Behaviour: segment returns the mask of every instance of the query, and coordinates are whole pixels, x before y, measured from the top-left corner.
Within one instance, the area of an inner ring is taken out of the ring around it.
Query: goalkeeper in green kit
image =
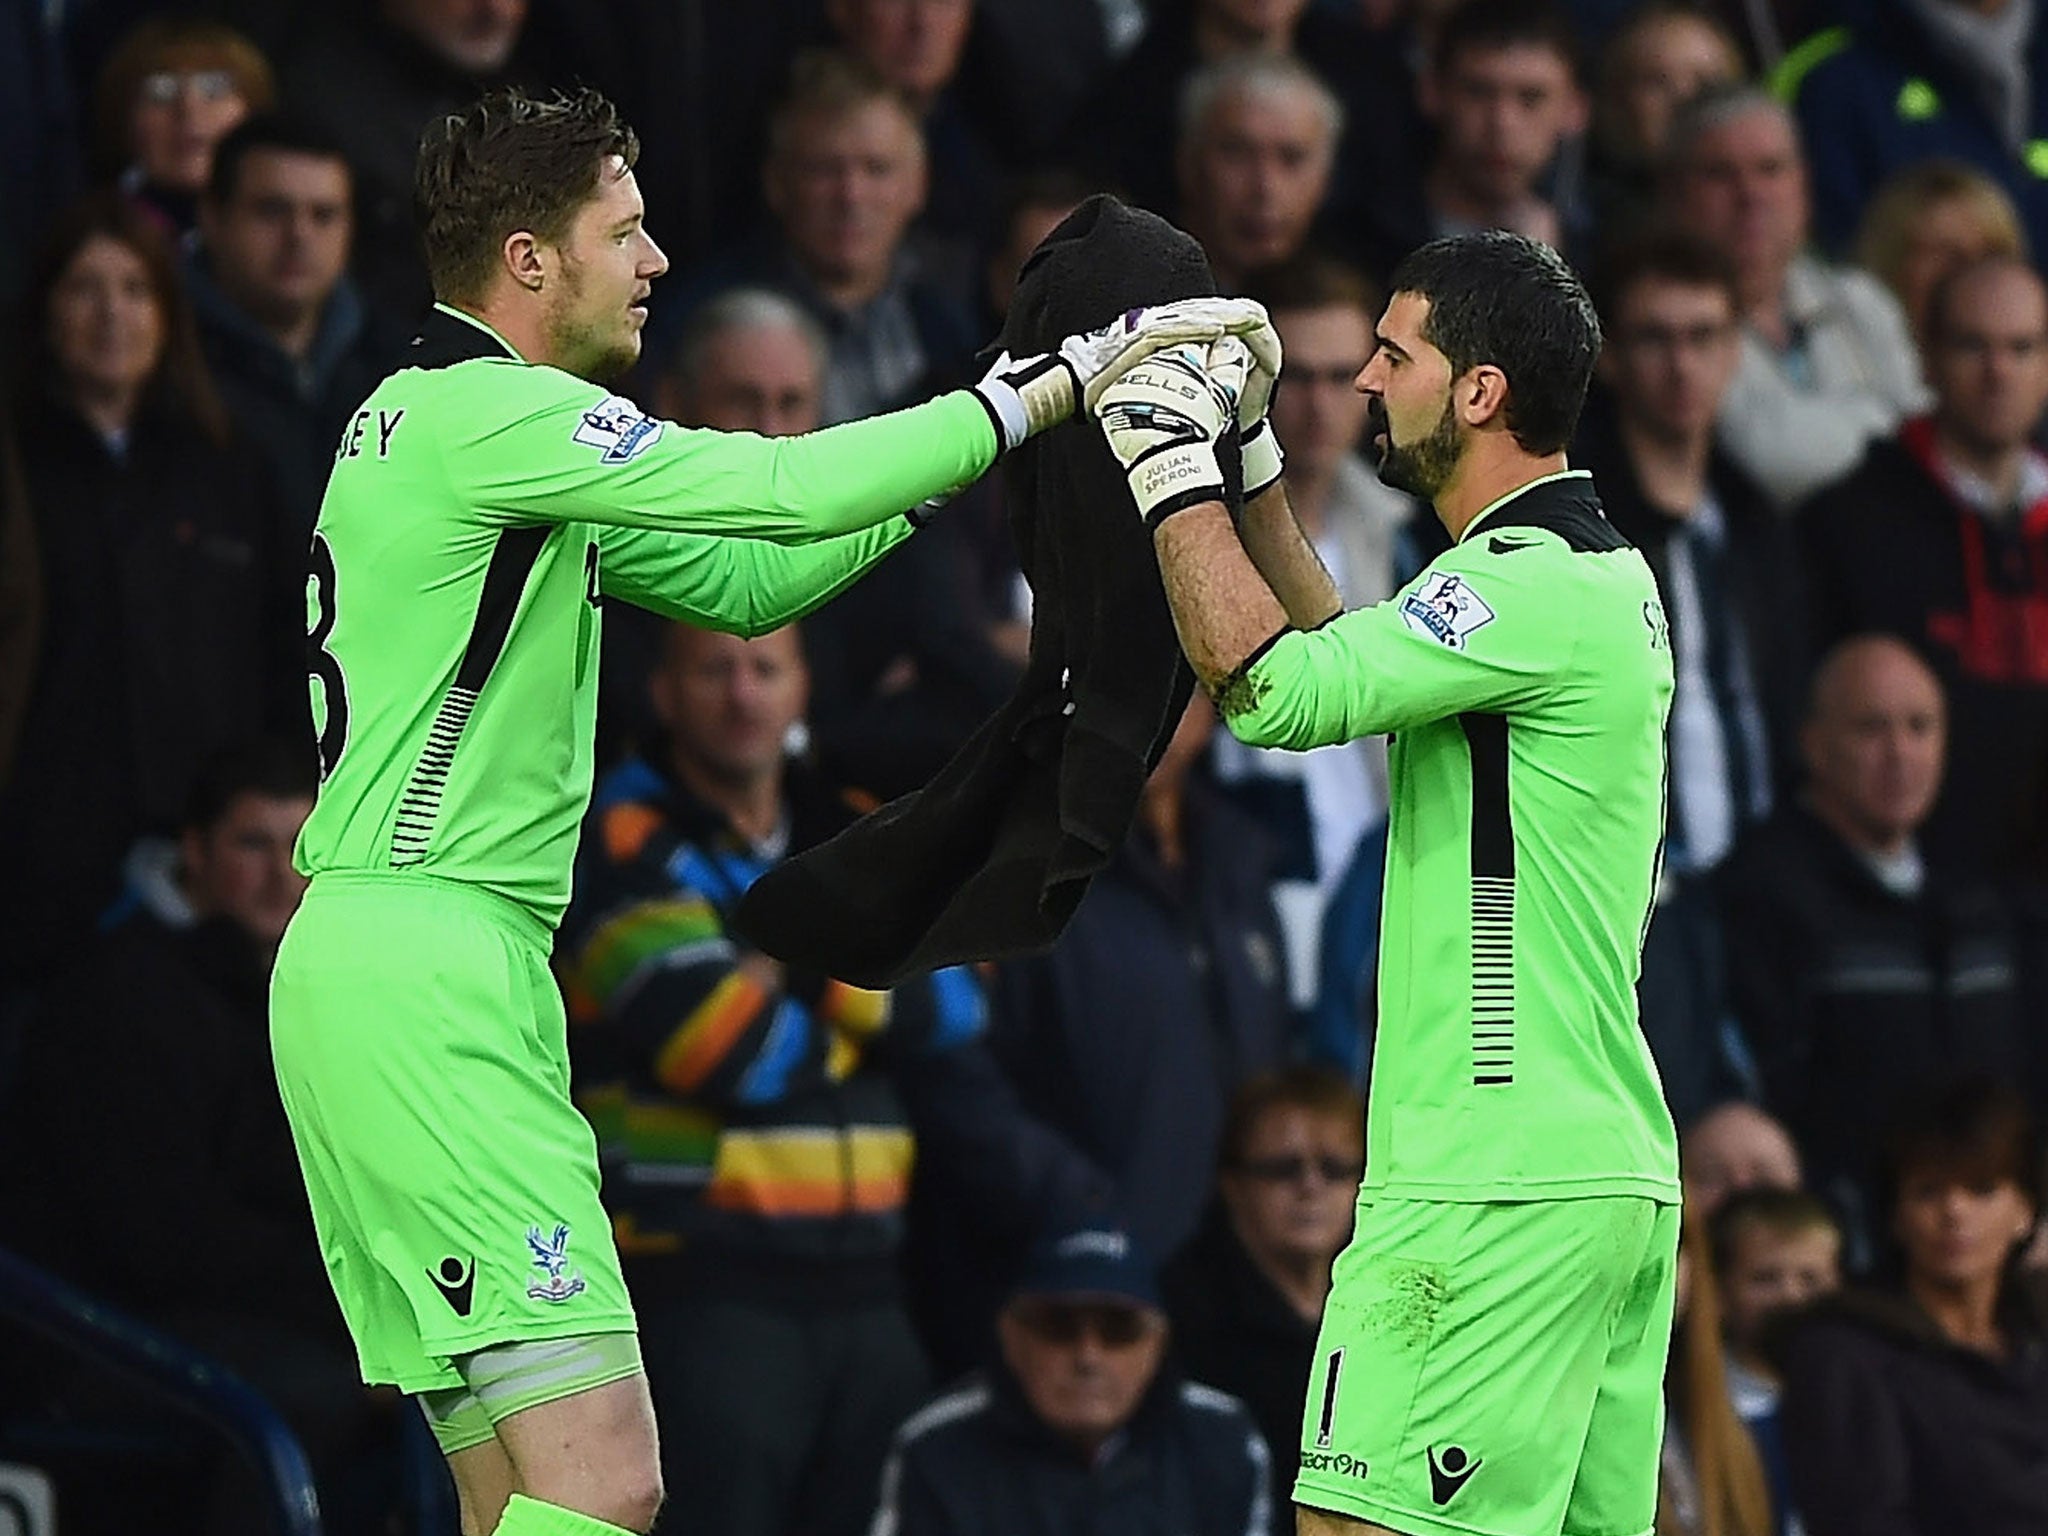
[[[592,1536],[649,1529],[661,1497],[655,1428],[588,1127],[570,1101],[563,1006],[548,967],[551,936],[567,902],[576,833],[590,797],[601,599],[617,598],[710,628],[756,636],[784,625],[834,595],[915,530],[906,514],[981,475],[1003,449],[1065,418],[1134,361],[1167,343],[1206,343],[1264,318],[1254,305],[1201,300],[1134,312],[1041,358],[999,359],[979,384],[909,410],[791,440],[687,430],[648,416],[602,386],[636,360],[649,286],[668,264],[643,227],[632,134],[594,91],[543,101],[501,92],[429,128],[416,187],[436,305],[403,365],[369,396],[343,435],[311,546],[308,652],[323,784],[297,850],[311,887],[281,946],[271,990],[273,1051],[327,1266],[367,1379],[414,1393],[455,1474],[466,1536]]]
[[[1391,804],[1365,1176],[1352,1243],[1337,1261],[1308,1387],[1295,1493],[1300,1531],[1318,1536],[1646,1536],[1654,1524],[1679,1220],[1676,1136],[1635,1012],[1640,945],[1658,876],[1664,802],[1664,730],[1674,679],[1667,626],[1650,568],[1607,524],[1590,480],[1564,459],[1601,338],[1586,291],[1555,253],[1520,236],[1495,233],[1435,241],[1404,261],[1357,387],[1370,398],[1382,479],[1432,501],[1454,545],[1389,602],[1347,613],[1288,509],[1265,406],[1279,368],[1278,348],[1259,334],[1153,356],[1103,392],[1096,413],[1148,522],[1183,646],[1233,733],[1249,744],[1303,749],[1389,731]],[[1240,526],[1226,512],[1212,444],[1232,424],[1242,435],[1246,504]]]

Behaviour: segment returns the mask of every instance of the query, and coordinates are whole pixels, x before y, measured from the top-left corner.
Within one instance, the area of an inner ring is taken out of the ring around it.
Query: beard
[[[565,266],[563,282],[547,322],[551,355],[564,370],[595,383],[609,385],[623,378],[640,358],[641,334],[628,323],[623,309],[601,320],[588,315],[585,299],[586,284],[581,269],[572,264]]]
[[[1463,451],[1463,443],[1447,392],[1439,418],[1427,435],[1409,444],[1396,444],[1381,400],[1373,399],[1370,405],[1368,434],[1385,433],[1387,443],[1379,452],[1378,475],[1385,485],[1431,502],[1455,470]]]

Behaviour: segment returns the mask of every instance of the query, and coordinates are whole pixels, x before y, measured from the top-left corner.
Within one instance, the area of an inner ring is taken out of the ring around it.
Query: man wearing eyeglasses
[[[1609,259],[1599,297],[1607,338],[1571,459],[1593,473],[1612,525],[1640,550],[1656,576],[1669,622],[1676,688],[1667,733],[1669,764],[1664,874],[1645,946],[1639,1008],[1673,1114],[1682,1125],[1745,1088],[1726,1047],[1714,900],[1707,883],[1743,830],[1771,810],[1775,772],[1798,718],[1797,687],[1805,674],[1802,615],[1789,536],[1758,484],[1715,442],[1714,427],[1740,358],[1740,308],[1734,268],[1715,249],[1681,233],[1647,236]]]
[[[871,1536],[1063,1536],[1089,1531],[1172,1531],[1178,1536],[1264,1536],[1273,1528],[1267,1445],[1237,1399],[1180,1377],[1165,1363],[1169,1332],[1151,1263],[1123,1228],[1099,1222],[1055,1231],[1035,1249],[1023,1279],[998,1317],[1000,1365],[924,1407],[901,1427],[887,1468]]]

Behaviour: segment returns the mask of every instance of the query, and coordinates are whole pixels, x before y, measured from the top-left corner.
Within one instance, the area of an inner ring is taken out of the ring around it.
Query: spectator
[[[1350,17],[1334,15],[1303,0],[1188,0],[1148,7],[1151,15],[1142,40],[1099,84],[1068,130],[1064,159],[1120,189],[1132,203],[1173,215],[1178,166],[1164,148],[1176,141],[1187,91],[1197,71],[1232,60],[1293,57],[1311,69],[1343,105],[1343,129],[1325,208],[1322,233],[1331,246],[1383,272],[1426,237],[1415,153],[1422,134],[1402,49],[1377,43]]]
[[[1880,186],[1864,211],[1855,242],[1855,263],[1884,283],[1898,301],[1921,351],[1923,370],[1927,363],[1930,300],[1941,279],[1959,268],[1993,256],[2025,259],[2026,239],[2011,199],[1992,179],[1956,161],[1931,160],[1906,167]]]
[[[1815,498],[1803,514],[1812,625],[1822,644],[1864,630],[1902,636],[1933,664],[1948,695],[1952,769],[1928,837],[1967,871],[2048,870],[2048,478],[2048,459],[2029,442],[2048,403],[2048,290],[2034,271],[2013,258],[1991,258],[1951,274],[1931,300],[1929,361],[1936,399],[1931,415],[1911,420],[1892,438],[1873,444],[1853,472]]]
[[[392,1436],[397,1397],[365,1392],[325,1274],[268,1052],[267,981],[276,947],[307,883],[291,866],[293,842],[314,801],[312,756],[295,742],[233,749],[211,762],[196,782],[179,840],[178,889],[185,911],[176,925],[142,911],[113,930],[49,998],[31,1040],[19,1108],[38,1169],[34,1195],[46,1248],[39,1256],[92,1293],[179,1337],[255,1386],[289,1423],[311,1455],[326,1512],[345,1523],[363,1499],[349,1487],[373,1430]],[[242,1486],[223,1457],[224,1485],[213,1494],[207,1530],[227,1534],[260,1527],[264,1519],[256,1489]]]
[[[797,59],[789,92],[773,110],[764,175],[765,195],[778,233],[729,253],[709,268],[697,287],[699,300],[738,284],[773,286],[801,302],[825,331],[830,344],[820,423],[829,425],[897,406],[923,389],[930,373],[961,367],[975,346],[956,274],[943,274],[907,236],[927,194],[926,156],[917,120],[895,90],[866,66],[842,55],[815,51]]]
[[[1576,46],[1567,18],[1547,0],[1464,0],[1445,17],[1421,88],[1421,105],[1437,130],[1436,148],[1424,182],[1432,235],[1443,236],[1504,227],[1563,250],[1576,233],[1582,210],[1557,204],[1541,190],[1565,143],[1584,131],[1588,107],[1577,77]]]
[[[723,293],[699,308],[665,368],[652,381],[657,414],[687,425],[776,437],[802,434],[818,426],[826,353],[824,334],[805,310],[780,292],[743,287]],[[657,613],[620,604],[606,614],[600,688],[597,759],[607,765],[646,746],[655,727],[645,682],[660,661],[668,626]]]
[[[1333,1262],[1350,1237],[1363,1162],[1363,1102],[1345,1079],[1323,1067],[1292,1067],[1259,1075],[1239,1089],[1223,1131],[1217,1202],[1203,1228],[1163,1271],[1162,1287],[1179,1361],[1189,1375],[1243,1401],[1269,1448],[1278,1448],[1271,1465],[1274,1500],[1281,1509],[1290,1504],[1295,1460],[1284,1453],[1299,1441],[1313,1356]]]
[[[1651,234],[1623,247],[1609,263],[1600,299],[1606,342],[1572,458],[1595,474],[1610,521],[1650,562],[1668,614],[1676,687],[1668,727],[1668,807],[1664,873],[1645,946],[1639,991],[1641,1018],[1675,1117],[1682,1123],[1741,1088],[1740,1072],[1726,1047],[1719,926],[1709,879],[1745,826],[1769,812],[1775,742],[1789,739],[1798,709],[1790,696],[1804,662],[1785,640],[1785,615],[1798,612],[1790,538],[1758,487],[1714,441],[1714,424],[1737,366],[1741,338],[1734,272],[1717,250],[1679,234]]]
[[[1028,1109],[1058,1129],[1110,1176],[1137,1241],[1149,1252],[1172,1252],[1191,1236],[1208,1201],[1226,1107],[1239,1084],[1287,1055],[1288,1014],[1282,958],[1269,896],[1269,861],[1260,827],[1223,798],[1202,766],[1215,724],[1214,708],[1198,693],[1148,780],[1131,834],[1107,870],[1095,878],[1057,946],[1048,956],[1004,964],[996,975],[991,1043]]]
[[[1764,1187],[1737,1192],[1718,1210],[1708,1228],[1714,1278],[1721,1299],[1726,1376],[1734,1410],[1757,1446],[1782,1531],[1795,1529],[1780,1412],[1783,1379],[1767,1345],[1794,1312],[1837,1290],[1841,1283],[1842,1232],[1825,1204],[1807,1192]]]
[[[306,39],[284,68],[285,94],[295,113],[340,144],[354,171],[358,224],[353,269],[366,301],[381,325],[410,336],[432,301],[419,241],[413,201],[415,159],[426,124],[511,78],[529,0],[371,0],[370,5],[332,9],[309,29]]]
[[[1770,822],[1747,836],[1722,875],[1731,993],[1759,1069],[1765,1104],[1785,1121],[1809,1159],[1812,1181],[1842,1212],[1853,1264],[1863,1264],[1882,1218],[1873,1193],[1877,1151],[1873,1131],[1905,1097],[1965,1070],[2027,1070],[2009,925],[1989,896],[1922,852],[1918,834],[1939,786],[1945,749],[1941,691],[1933,675],[1903,642],[1882,636],[1852,640],[1830,654],[1817,674],[1802,746],[1809,774],[1804,800],[1785,803]]]
[[[926,229],[969,250],[978,249],[990,233],[1003,174],[998,145],[987,137],[983,119],[971,114],[956,83],[975,11],[974,0],[826,0],[826,10],[844,48],[889,84],[911,105],[919,120],[928,158],[930,183],[921,223]]]
[[[972,569],[977,558],[970,529],[948,514],[804,620],[812,686],[809,725],[811,743],[827,776],[887,798],[923,785],[1013,688],[1017,670],[995,649]],[[661,385],[661,398],[688,424],[787,436],[818,427],[828,345],[819,326],[797,302],[772,289],[728,289],[698,309],[684,338],[676,367]],[[625,678],[632,662],[652,659],[654,626],[636,620],[608,639],[607,669]],[[643,708],[619,709],[607,734],[644,725]]]
[[[1347,609],[1381,602],[1422,565],[1414,538],[1415,502],[1384,485],[1358,455],[1370,403],[1353,385],[1373,346],[1378,304],[1360,274],[1327,259],[1305,257],[1260,275],[1252,290],[1270,310],[1286,352],[1288,387],[1274,396],[1272,423],[1287,457],[1287,495],[1298,520],[1334,580]],[[1246,748],[1225,733],[1214,745],[1217,778],[1244,808],[1260,816],[1280,853],[1274,900],[1287,950],[1291,998],[1298,1008],[1312,1002],[1320,964],[1320,934],[1327,904],[1363,838],[1386,814],[1385,740],[1372,738],[1300,752]]]
[[[1344,113],[1336,98],[1305,65],[1287,57],[1252,56],[1211,65],[1191,76],[1184,94],[1176,159],[1184,224],[1203,243],[1221,293],[1239,293],[1252,270],[1289,260],[1303,250],[1328,191]]]
[[[558,951],[580,1050],[581,1099],[594,1121],[660,1419],[672,1518],[734,1536],[823,1536],[862,1528],[890,1433],[926,1390],[925,1364],[906,1315],[896,1274],[914,1145],[900,1079],[946,1069],[939,1061],[981,1032],[986,1016],[980,988],[964,970],[947,970],[881,994],[794,972],[744,945],[725,927],[731,908],[763,869],[841,829],[862,806],[785,753],[788,736],[803,715],[808,681],[798,634],[788,627],[750,641],[675,624],[649,687],[663,732],[660,751],[610,773],[593,799],[591,835]]]
[[[220,146],[199,218],[202,247],[188,260],[187,275],[207,359],[232,421],[268,461],[298,542],[310,538],[342,428],[385,371],[387,349],[371,331],[367,312],[346,272],[352,231],[351,180],[347,162],[333,141],[282,119],[253,119],[235,130]]]
[[[1745,329],[1741,360],[1719,422],[1722,444],[1784,509],[1852,468],[1868,442],[1890,431],[1925,398],[1909,332],[1895,301],[1867,274],[1828,266],[1803,252],[1810,222],[1806,170],[1794,123],[1782,104],[1754,87],[1711,89],[1679,110],[1670,133],[1662,179],[1664,209],[1679,228],[1718,248],[1736,267]]]
[[[1969,1082],[1916,1100],[1893,1138],[1887,1164],[1887,1223],[1898,1253],[1898,1278],[1875,1289],[1845,1292],[1811,1317],[1792,1335],[1782,1410],[1793,1483],[1809,1536],[1947,1536],[2020,1536],[2048,1529],[2048,1304],[2040,1277],[2021,1274],[2016,1263],[2040,1212],[2039,1159],[2028,1111],[2007,1089]]]
[[[1734,1410],[1725,1374],[1721,1306],[1698,1217],[1689,1209],[1681,1240],[1671,1356],[1665,1384],[1666,1411],[1654,1536],[1769,1536],[1775,1527],[1767,1482],[1757,1447]]]
[[[1681,1139],[1681,1169],[1686,1210],[1695,1220],[1710,1220],[1723,1202],[1737,1191],[1760,1187],[1797,1190],[1803,1183],[1801,1159],[1791,1136],[1779,1122],[1754,1105],[1737,1099],[1714,1107],[1688,1125]]]
[[[1080,204],[1100,189],[1086,178],[1071,172],[1054,170],[1020,178],[1010,185],[984,273],[984,331],[991,335],[1000,330],[1023,266],[1042,241]]]
[[[121,43],[101,71],[94,97],[100,159],[117,175],[119,189],[175,240],[184,238],[194,227],[199,198],[209,182],[214,153],[221,140],[249,115],[273,109],[276,93],[271,67],[254,45],[239,33],[214,21],[159,18],[142,22]]]
[[[1649,216],[1655,200],[1655,178],[1676,109],[1709,87],[1735,83],[1745,75],[1740,48],[1723,23],[1692,0],[1653,0],[1632,9],[1602,47],[1596,97],[1592,105],[1593,150],[1597,173],[1595,190],[1601,236],[1606,243],[1619,243]]]
[[[2035,142],[2048,136],[2048,103],[2038,98],[2034,81],[2048,47],[2048,30],[2036,27],[2034,5],[2010,0],[1881,0],[1867,7],[1839,13],[1847,24],[1832,27],[1789,55],[1771,82],[1779,97],[1793,104],[1812,154],[1815,223],[1819,239],[1832,250],[1844,250],[1881,184],[1908,166],[1939,157],[1972,165],[2002,185],[2020,209],[2035,249],[2048,249],[2048,190],[2041,185]]]
[[[204,368],[172,254],[145,215],[109,193],[82,202],[61,219],[44,246],[26,305],[13,404],[29,516],[40,563],[42,638],[13,776],[0,800],[0,866],[36,876],[8,881],[0,907],[0,977],[24,984],[68,966],[119,887],[122,856],[141,833],[175,828],[197,768],[219,748],[267,730],[308,732],[302,663],[303,547],[290,544],[257,462],[232,438]]]
[[[1180,1380],[1165,1362],[1169,1332],[1150,1265],[1130,1233],[1100,1224],[1067,1228],[1044,1242],[1000,1317],[1001,1365],[930,1403],[902,1425],[885,1471],[872,1536],[1071,1536],[1078,1532],[1163,1530],[1195,1536],[1261,1536],[1271,1528],[1268,1448],[1239,1402],[1212,1388]]]

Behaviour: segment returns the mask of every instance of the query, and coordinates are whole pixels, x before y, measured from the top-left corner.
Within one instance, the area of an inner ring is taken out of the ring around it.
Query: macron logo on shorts
[[[1426,1453],[1429,1468],[1433,1502],[1440,1507],[1448,1505],[1482,1463],[1482,1459],[1473,1459],[1459,1446],[1446,1446],[1440,1457],[1434,1446],[1427,1448]]]
[[[427,1271],[430,1278],[458,1317],[467,1318],[472,1310],[475,1275],[473,1257],[467,1259],[451,1255],[443,1259],[438,1266]]]

